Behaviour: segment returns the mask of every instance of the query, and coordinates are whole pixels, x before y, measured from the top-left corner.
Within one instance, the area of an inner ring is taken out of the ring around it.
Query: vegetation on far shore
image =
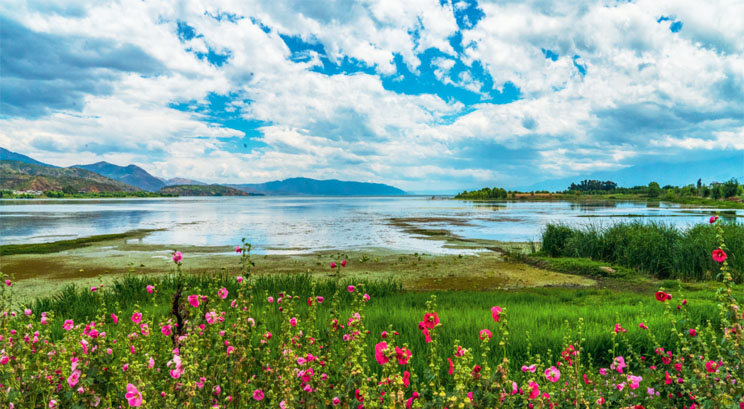
[[[573,183],[565,190],[561,192],[536,191],[528,192],[513,191],[497,187],[490,188],[486,187],[478,190],[464,191],[456,195],[454,199],[473,200],[574,200],[589,201],[593,200],[660,201],[681,204],[707,206],[723,208],[744,209],[744,186],[733,178],[726,182],[703,185],[699,179],[697,183],[679,187],[669,185],[661,187],[657,182],[650,182],[648,186],[618,187],[616,183],[611,181],[584,180],[578,184]]]
[[[52,242],[38,243],[10,244],[0,245],[0,256],[6,256],[24,254],[48,254],[62,251],[75,249],[102,242],[118,239],[125,239],[141,237],[156,230],[148,229],[142,229],[122,233],[99,235],[67,240],[61,240]]]

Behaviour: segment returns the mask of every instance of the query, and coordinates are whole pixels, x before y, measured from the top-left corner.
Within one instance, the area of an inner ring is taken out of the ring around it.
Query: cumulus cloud
[[[101,160],[137,164],[162,177],[182,176],[213,182],[258,182],[295,176],[364,180],[391,183],[410,190],[453,189],[490,184],[513,186],[541,179],[619,169],[659,157],[684,157],[694,151],[744,150],[744,24],[736,16],[744,14],[743,4],[724,0],[709,3],[647,0],[602,4],[586,1],[439,1],[333,0],[329,2],[233,0],[204,3],[193,0],[150,2],[42,2],[12,0],[1,4],[3,46],[0,50],[0,145],[60,165]]]

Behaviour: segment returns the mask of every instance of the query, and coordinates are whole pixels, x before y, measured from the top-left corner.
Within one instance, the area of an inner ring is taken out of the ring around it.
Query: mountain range
[[[120,166],[103,161],[85,165],[76,165],[65,168],[44,163],[30,157],[0,147],[0,188],[12,190],[61,190],[66,186],[81,192],[148,191],[191,196],[276,195],[334,195],[338,196],[361,195],[404,195],[404,191],[385,184],[332,180],[318,180],[307,178],[295,178],[258,184],[209,185],[200,181],[183,178],[162,179],[152,175],[137,165]]]

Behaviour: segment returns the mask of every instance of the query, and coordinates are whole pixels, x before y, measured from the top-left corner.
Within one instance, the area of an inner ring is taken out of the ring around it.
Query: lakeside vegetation
[[[135,230],[123,233],[99,235],[67,240],[62,240],[51,242],[38,243],[8,244],[0,245],[0,256],[6,256],[24,254],[47,254],[56,253],[62,251],[76,249],[98,243],[118,239],[125,239],[142,237],[151,232],[157,231],[152,229],[143,229],[139,230]]]
[[[175,194],[160,192],[132,191],[89,192],[76,192],[73,190],[58,190],[40,191],[32,193],[14,191],[10,190],[0,190],[0,198],[7,199],[37,199],[41,198],[64,199],[77,199],[100,198],[147,198],[170,197],[179,197]]]
[[[639,404],[649,407],[731,407],[744,402],[744,388],[739,370],[744,363],[743,315],[734,294],[739,293],[724,252],[733,252],[724,240],[728,225],[717,222],[712,250],[724,285],[715,297],[710,286],[665,282],[656,294],[596,289],[568,289],[552,288],[507,292],[405,292],[395,280],[381,281],[345,278],[346,260],[337,260],[327,267],[334,277],[312,280],[308,275],[254,276],[249,244],[236,247],[242,271],[237,274],[184,275],[181,268],[189,254],[172,253],[176,273],[161,277],[128,276],[109,285],[86,288],[68,287],[61,293],[15,308],[10,279],[0,289],[0,307],[7,312],[0,317],[0,381],[7,392],[0,397],[4,405],[33,408],[82,407],[190,407],[321,408],[330,406],[375,408],[512,407],[632,407]]]
[[[661,187],[657,182],[651,182],[646,186],[620,187],[613,181],[584,180],[577,184],[573,182],[566,190],[559,192],[538,191],[526,192],[513,191],[497,187],[486,187],[478,190],[464,191],[455,195],[454,199],[471,200],[592,200],[661,201],[679,204],[744,209],[744,186],[735,179],[733,178],[723,183],[714,183],[704,186],[700,180],[695,184],[683,186],[674,186],[668,185]]]

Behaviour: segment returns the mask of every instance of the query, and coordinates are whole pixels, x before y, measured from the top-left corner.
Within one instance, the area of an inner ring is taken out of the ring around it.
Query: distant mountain
[[[676,163],[665,163],[661,162],[638,165],[615,171],[598,172],[553,180],[546,180],[532,185],[514,188],[520,191],[534,191],[539,190],[562,191],[568,188],[571,183],[578,183],[582,180],[591,179],[604,181],[610,180],[622,187],[631,187],[639,185],[647,185],[652,181],[658,182],[661,186],[668,185],[682,186],[696,183],[699,178],[705,185],[714,182],[723,182],[736,177],[740,182],[744,181],[744,152],[736,154],[705,160]]]
[[[52,167],[57,167],[52,165],[46,164],[38,161],[25,155],[10,151],[4,148],[0,147],[0,160],[7,161],[15,161],[43,166]]]
[[[84,169],[95,172],[112,179],[131,185],[143,190],[150,191],[156,191],[166,186],[165,182],[153,176],[143,169],[135,165],[119,166],[103,161],[87,165],[75,165],[74,167]]]
[[[232,184],[227,186],[233,187],[248,192],[258,192],[271,195],[318,195],[341,196],[374,196],[403,195],[405,192],[392,186],[376,183],[355,182],[334,180],[318,180],[307,178],[292,178],[280,181],[275,181],[259,184]]]
[[[99,192],[132,192],[141,190],[136,187],[111,179],[91,171],[79,168],[61,168],[16,161],[0,160],[0,189],[11,190],[59,191],[69,189],[78,192],[92,193]]]
[[[183,178],[180,178],[176,177],[178,178],[173,178],[165,180],[161,179],[166,185],[166,186],[179,185],[207,185],[207,183],[202,182],[195,180]]]
[[[262,194],[250,193],[230,187],[213,184],[211,185],[173,185],[164,187],[158,191],[158,193],[167,194],[172,194],[180,196],[249,196],[260,195]]]

